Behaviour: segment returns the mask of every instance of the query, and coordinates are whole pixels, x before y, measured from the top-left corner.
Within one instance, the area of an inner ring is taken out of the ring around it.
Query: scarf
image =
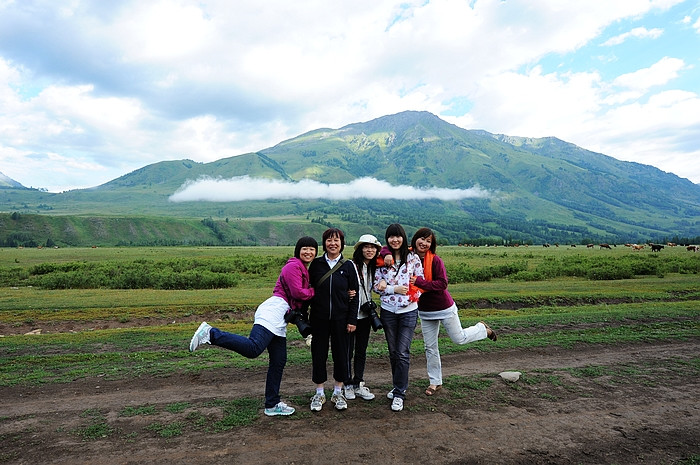
[[[428,249],[423,260],[424,275],[424,279],[428,281],[432,281],[432,265],[434,254]],[[417,302],[420,296],[424,291],[420,288],[413,284],[409,284],[408,297],[409,295],[409,301],[413,302]]]

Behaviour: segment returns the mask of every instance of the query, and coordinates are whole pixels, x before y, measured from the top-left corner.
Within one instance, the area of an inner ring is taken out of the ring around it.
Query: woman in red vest
[[[442,372],[438,341],[439,328],[442,323],[450,338],[455,343],[461,345],[487,338],[495,341],[497,337],[495,332],[487,325],[483,321],[466,328],[462,328],[455,302],[447,290],[448,280],[444,263],[436,253],[436,238],[432,230],[428,228],[420,228],[414,235],[411,243],[412,249],[421,259],[423,266],[423,277],[415,276],[411,278],[411,283],[421,289],[418,305],[418,315],[421,321],[421,326],[424,340],[427,368],[430,384],[424,393],[430,396],[434,395],[442,387]]]

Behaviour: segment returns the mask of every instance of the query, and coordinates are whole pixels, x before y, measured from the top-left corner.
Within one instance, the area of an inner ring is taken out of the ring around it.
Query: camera
[[[376,332],[378,330],[383,328],[382,323],[378,315],[376,310],[377,306],[374,302],[370,300],[362,305],[360,309],[361,311],[366,312],[369,316],[372,329]]]
[[[296,325],[302,337],[307,338],[312,332],[312,328],[305,314],[298,310],[290,310],[285,314],[284,318],[287,323],[291,323]]]

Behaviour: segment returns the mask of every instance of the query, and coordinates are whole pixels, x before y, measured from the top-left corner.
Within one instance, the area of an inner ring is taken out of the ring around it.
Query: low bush
[[[11,285],[23,284],[48,289],[88,289],[99,288],[122,289],[144,289],[149,288],[166,290],[227,288],[234,287],[239,283],[241,275],[271,275],[277,273],[286,259],[268,256],[239,256],[228,258],[196,259],[145,260],[141,259],[124,262],[111,261],[97,262],[40,263],[25,270],[18,268],[0,270],[0,284]]]

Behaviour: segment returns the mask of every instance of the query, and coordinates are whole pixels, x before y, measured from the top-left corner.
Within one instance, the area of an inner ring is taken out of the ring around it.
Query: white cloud
[[[212,38],[213,27],[210,21],[203,17],[203,12],[198,5],[188,5],[183,2],[170,2],[162,0],[155,2],[138,2],[127,9],[125,8],[112,24],[111,36],[123,38],[118,44],[123,50],[122,60],[149,63],[158,62],[171,64],[175,61],[189,56],[201,50]]]
[[[437,199],[449,201],[471,198],[485,198],[490,196],[489,192],[477,186],[469,189],[423,188],[417,188],[410,186],[393,186],[387,182],[367,177],[357,179],[345,184],[326,184],[307,179],[297,182],[291,182],[242,176],[229,179],[214,179],[205,177],[195,181],[189,181],[169,198],[173,202],[196,201],[229,202],[251,200],[280,199],[313,199],[346,200],[363,198],[372,199]]]
[[[99,170],[75,168],[75,178],[85,187],[97,185],[153,162],[183,158],[208,161],[267,148],[285,139],[322,127],[336,127],[406,110],[426,110],[463,127],[531,137],[550,135],[614,155],[620,141],[635,133],[626,120],[613,120],[615,108],[646,104],[654,94],[675,89],[670,84],[686,82],[674,90],[699,91],[691,73],[696,57],[667,49],[658,57],[638,38],[656,39],[653,47],[660,47],[678,32],[658,14],[684,3],[680,0],[535,0],[531,1],[465,0],[380,0],[283,2],[279,1],[173,0],[106,2],[84,0],[65,3],[0,2],[0,138],[6,149],[0,153],[0,170],[30,186],[58,185],[62,180],[45,163],[51,153],[103,168]],[[624,49],[636,47],[636,56],[615,56],[631,65],[616,79],[602,61],[594,61],[601,69],[574,67],[612,26],[628,32],[609,40],[626,41]],[[5,166],[18,166],[4,157],[11,147],[31,169],[6,173]],[[544,64],[545,60],[561,60],[558,72]],[[685,125],[679,139],[699,131]],[[648,145],[671,143],[672,138],[651,141],[644,137]],[[672,112],[660,112],[673,124]],[[463,102],[459,109],[449,107],[453,102]],[[691,10],[686,7],[674,25]],[[700,170],[691,179],[700,183]],[[692,25],[700,33],[700,20]]]
[[[613,85],[636,90],[647,90],[652,87],[666,84],[670,81],[678,77],[680,72],[686,67],[685,63],[682,59],[665,57],[648,68],[641,69],[632,73],[625,74],[618,77],[613,81]]]
[[[658,28],[648,29],[644,27],[637,27],[626,33],[624,33],[609,39],[602,44],[604,46],[612,46],[621,44],[630,38],[648,38],[655,39],[659,37],[664,33],[663,29]]]

